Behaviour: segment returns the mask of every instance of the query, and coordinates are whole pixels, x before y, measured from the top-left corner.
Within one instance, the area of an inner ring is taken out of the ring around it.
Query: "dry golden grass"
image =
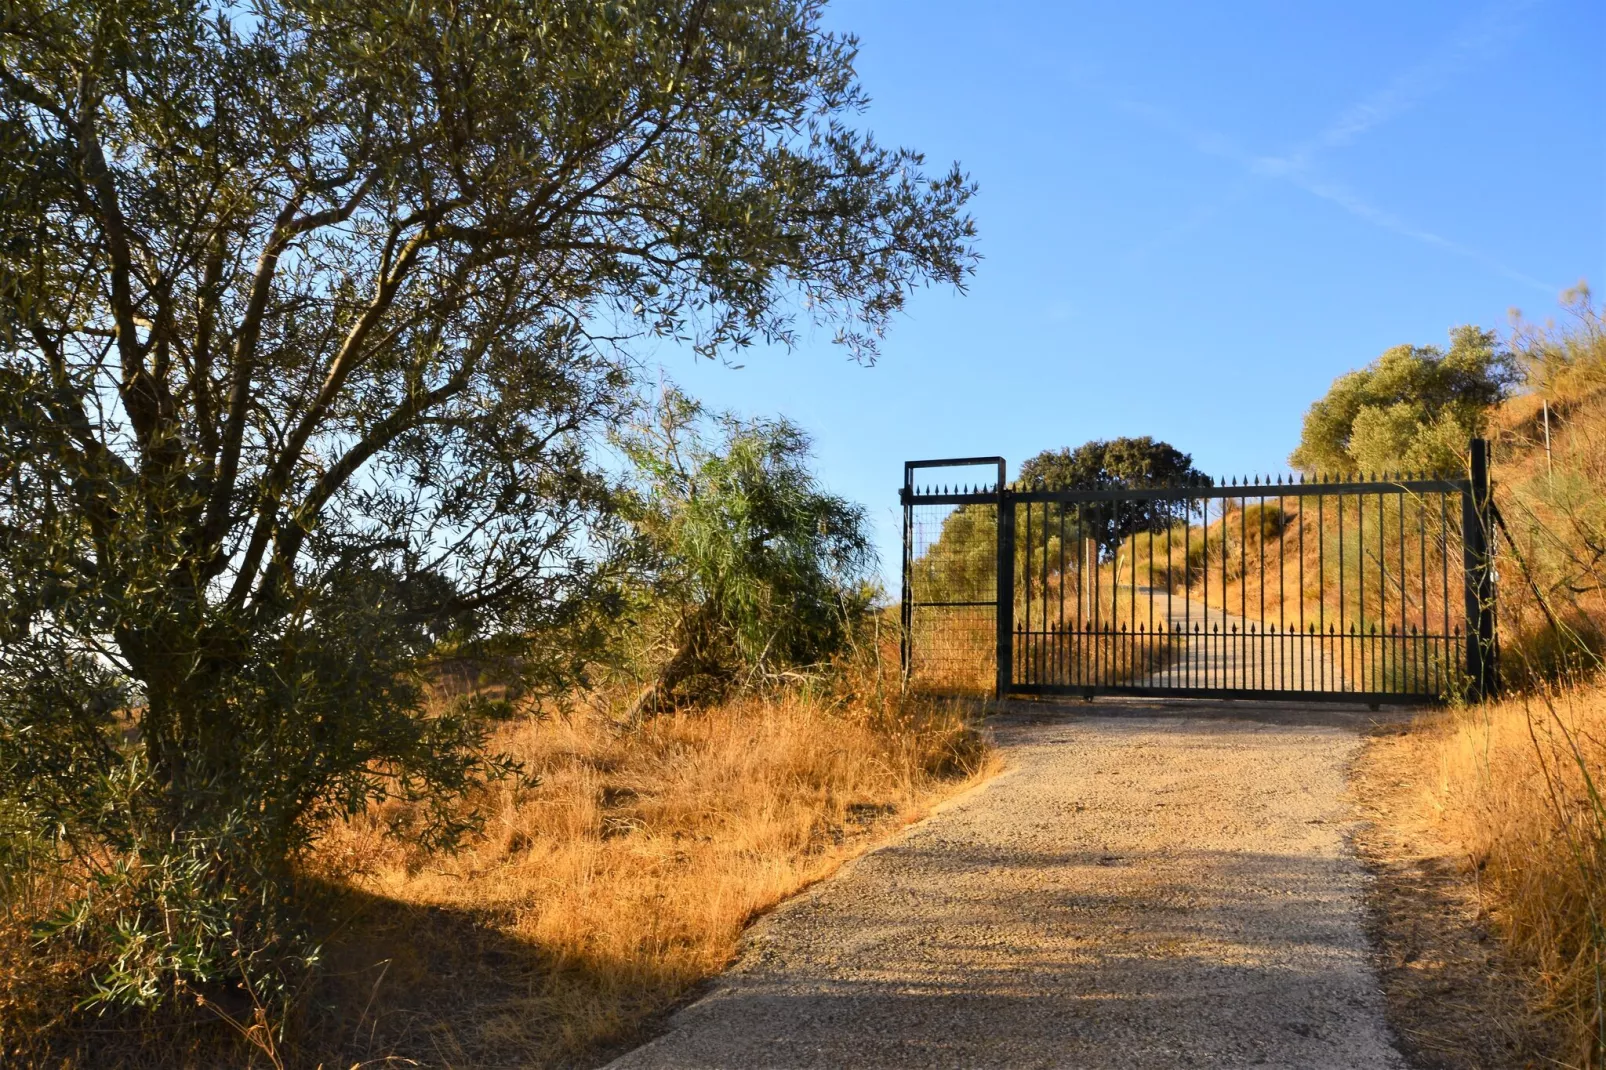
[[[968,608],[917,609],[911,631],[911,660],[909,685],[924,694],[981,697],[993,695],[996,687],[997,643],[996,611],[989,606],[980,609]]]
[[[1414,725],[1379,726],[1370,734],[1352,772],[1351,785],[1362,821],[1352,841],[1373,874],[1367,890],[1367,921],[1389,1024],[1410,1064],[1423,1070],[1513,1070],[1555,1065],[1549,1055],[1561,1049],[1559,1025],[1534,1012],[1545,1003],[1545,994],[1500,938],[1500,932],[1488,913],[1494,893],[1483,886],[1464,846],[1448,835],[1440,808],[1430,803],[1439,782],[1435,755],[1439,713],[1427,732]]]
[[[1600,992],[1606,947],[1600,926],[1606,902],[1606,815],[1597,792],[1606,784],[1606,685],[1595,682],[1447,712],[1411,733],[1398,744],[1408,750],[1399,766],[1416,770],[1417,789],[1389,819],[1405,827],[1417,824],[1451,846],[1450,854],[1466,860],[1466,874],[1515,961],[1521,962],[1543,999],[1534,1011],[1553,1021],[1566,1046],[1558,1055],[1566,1066],[1601,1066]]]
[[[656,1019],[729,962],[747,922],[994,770],[996,761],[974,721],[980,706],[900,695],[893,659],[714,706],[626,724],[600,698],[548,718],[518,718],[499,729],[498,745],[524,764],[525,778],[484,788],[474,801],[490,815],[483,833],[455,855],[428,854],[384,833],[408,814],[392,804],[328,831],[306,863],[302,891],[310,915],[324,933],[322,964],[296,999],[271,1056],[222,1020],[225,1013],[248,1025],[251,1005],[173,1006],[154,1016],[89,1017],[72,1011],[93,960],[39,954],[27,923],[52,909],[48,887],[8,901],[0,920],[0,1065],[95,1067],[339,1066],[422,1065],[461,1067],[586,1065],[641,1038]]]
[[[1601,552],[1606,535],[1606,386],[1596,385],[1593,391],[1551,399],[1551,451],[1547,458],[1539,400],[1528,395],[1510,400],[1497,411],[1494,422],[1495,498],[1505,523],[1500,546],[1506,578],[1500,589],[1500,622],[1507,680],[1517,684],[1597,665],[1606,645],[1606,559]]]
[[[1155,608],[1150,598],[1135,593],[1131,562],[1118,559],[1101,567],[1099,582],[1079,591],[1074,573],[1065,583],[1057,572],[1049,572],[1046,581],[1035,577],[1029,589],[1023,589],[1013,610],[1016,629],[1014,648],[1017,682],[1060,684],[1118,684],[1139,680],[1164,666],[1169,647],[1149,636],[1149,619]]]
[[[1227,515],[1209,522],[1128,537],[1117,556],[1142,585],[1180,597],[1185,590],[1195,605],[1222,611],[1256,632],[1322,634],[1330,670],[1356,687],[1458,693],[1465,684],[1458,666],[1463,609],[1457,505],[1446,540],[1444,515],[1435,499],[1391,501],[1381,529],[1375,496],[1362,515],[1351,498],[1340,513],[1334,500],[1287,498],[1272,499],[1247,505],[1230,500]],[[1396,633],[1411,637],[1402,641],[1386,638]],[[1408,535],[1402,548],[1399,536],[1402,526]],[[1384,638],[1356,640],[1356,633]]]
[[[568,1065],[639,1038],[644,1027],[731,960],[743,928],[754,916],[832,871],[885,833],[921,816],[931,804],[991,773],[994,763],[963,706],[900,698],[874,691],[846,696],[795,689],[776,696],[742,698],[713,709],[660,716],[634,728],[618,725],[602,705],[585,706],[566,716],[509,724],[499,742],[539,780],[494,788],[486,798],[493,815],[483,838],[457,857],[419,857],[384,840],[380,829],[391,813],[372,813],[329,836],[320,854],[323,867],[349,876],[336,900],[356,917],[331,944],[327,979],[308,1004],[336,1007],[308,1027],[319,1039],[305,1053],[331,1062],[403,1056],[451,1066]]]
[[[1291,497],[1232,509],[1226,518],[1188,528],[1186,541],[1182,527],[1155,535],[1152,562],[1147,533],[1131,537],[1121,551],[1131,558],[1141,581],[1160,589],[1188,587],[1196,600],[1202,600],[1207,581],[1212,606],[1253,621],[1298,628],[1299,622],[1337,624],[1340,549],[1338,543],[1340,520],[1333,500],[1325,500],[1322,516],[1311,503]],[[1368,621],[1376,620],[1381,588],[1386,588],[1390,625],[1397,627],[1403,592],[1408,628],[1442,629],[1447,598],[1453,620],[1461,605],[1459,545],[1451,537],[1448,591],[1440,584],[1443,562],[1439,539],[1440,517],[1432,501],[1424,517],[1420,502],[1407,498],[1404,503],[1404,524],[1409,535],[1402,555],[1399,543],[1399,503],[1389,503],[1384,544],[1380,549],[1375,497],[1361,527],[1353,499],[1348,501],[1343,515],[1346,625],[1355,623],[1364,604]],[[1425,536],[1419,543],[1416,535],[1420,519]]]
[[[1381,817],[1401,839],[1443,843],[1447,857],[1466,859],[1463,892],[1469,890],[1502,937],[1503,954],[1519,965],[1533,994],[1528,1012],[1540,1021],[1516,1022],[1498,1000],[1465,997],[1510,1037],[1561,1037],[1549,1045],[1562,1065],[1599,1067],[1606,1058],[1606,967],[1602,911],[1606,906],[1606,810],[1599,794],[1606,776],[1606,680],[1599,656],[1606,642],[1606,571],[1601,567],[1606,525],[1606,337],[1592,313],[1570,331],[1522,341],[1534,392],[1508,400],[1492,414],[1494,500],[1502,514],[1499,607],[1502,676],[1511,692],[1505,700],[1445,714],[1400,738],[1387,765],[1414,787]],[[1585,681],[1556,688],[1554,680]]]

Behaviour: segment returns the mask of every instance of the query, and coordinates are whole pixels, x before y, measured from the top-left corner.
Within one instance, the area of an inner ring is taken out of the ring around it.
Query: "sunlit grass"
[[[324,859],[367,904],[364,914],[333,946],[338,1003],[355,1008],[389,962],[374,998],[371,1040],[341,1038],[341,1058],[435,1047],[460,1065],[556,1065],[634,1035],[643,1023],[730,962],[743,927],[754,917],[859,853],[878,835],[920,817],[929,805],[990,773],[993,761],[962,704],[899,697],[895,675],[875,681],[860,676],[850,689],[801,687],[651,719],[637,729],[622,729],[603,702],[558,718],[510,723],[499,741],[537,780],[493,789],[485,799],[494,814],[484,837],[457,857],[420,857],[383,840],[379,830],[396,815],[378,811],[335,832],[323,848]]]

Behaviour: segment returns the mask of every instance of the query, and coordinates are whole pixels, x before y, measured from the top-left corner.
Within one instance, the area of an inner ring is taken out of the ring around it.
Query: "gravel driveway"
[[[754,927],[739,961],[698,1001],[671,1018],[663,1037],[609,1064],[614,1068],[749,1067],[1405,1067],[1390,1041],[1362,924],[1363,871],[1347,847],[1346,769],[1371,714],[1283,706],[1130,702],[1067,706],[1015,705],[994,723],[1008,771],[785,905]]]

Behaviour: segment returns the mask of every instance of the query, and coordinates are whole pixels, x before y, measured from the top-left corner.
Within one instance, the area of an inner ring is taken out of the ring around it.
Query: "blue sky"
[[[821,331],[794,350],[751,353],[740,370],[661,352],[663,372],[712,405],[748,414],[785,414],[813,434],[823,481],[870,508],[888,576],[898,562],[896,493],[904,458],[1003,453],[1014,466],[1038,450],[1122,435],[1153,434],[1185,450],[1209,473],[1277,472],[1296,443],[1303,410],[1337,376],[1398,343],[1440,343],[1457,323],[1504,327],[1512,306],[1543,319],[1561,289],[1585,277],[1606,292],[1606,3],[1590,0],[1513,3],[1048,3],[837,0],[827,22],[861,36],[859,71],[873,104],[860,123],[886,142],[922,149],[936,172],[957,159],[981,186],[974,208],[984,258],[966,296],[936,289],[917,294],[872,368],[849,363]]]

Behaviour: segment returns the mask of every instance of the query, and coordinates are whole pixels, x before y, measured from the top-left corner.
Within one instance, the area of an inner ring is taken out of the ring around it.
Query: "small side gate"
[[[1052,488],[1008,483],[1000,456],[906,462],[901,499],[903,509],[902,664],[909,685],[923,690],[1011,695],[1125,695],[1291,699],[1413,704],[1492,694],[1498,685],[1487,443],[1474,440],[1466,478],[1400,475],[1335,479],[1279,477],[1151,487]]]

